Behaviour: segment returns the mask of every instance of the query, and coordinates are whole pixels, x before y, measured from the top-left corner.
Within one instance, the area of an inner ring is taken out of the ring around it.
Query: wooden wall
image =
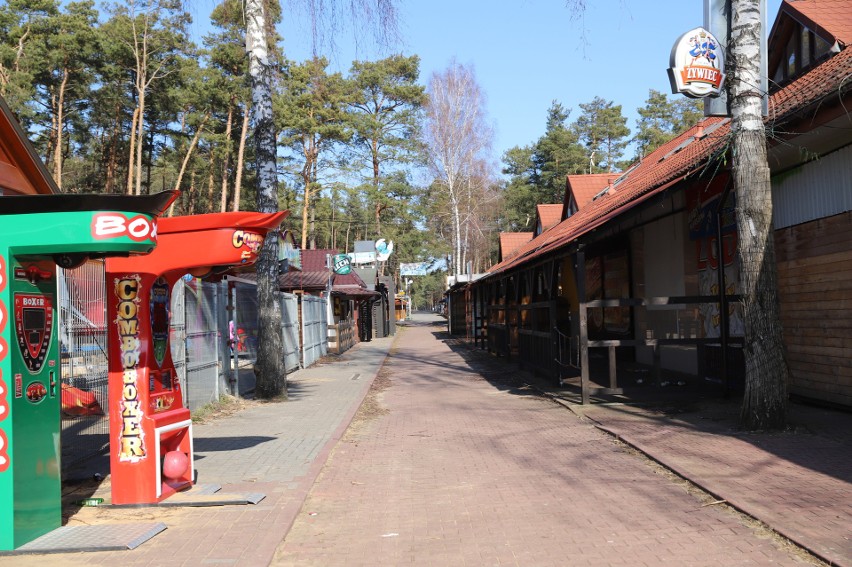
[[[775,234],[782,322],[791,376],[789,388],[791,394],[852,407],[852,211],[779,230]]]

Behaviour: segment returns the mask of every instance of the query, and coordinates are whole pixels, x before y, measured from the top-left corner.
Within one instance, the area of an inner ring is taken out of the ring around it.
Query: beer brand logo
[[[92,217],[91,232],[93,237],[98,240],[119,238],[125,236],[136,242],[148,241],[157,243],[157,225],[155,220],[142,215],[129,218],[119,213],[98,213]]]
[[[721,92],[725,77],[724,68],[724,54],[717,39],[709,32],[702,28],[696,28],[680,36],[672,49],[670,60],[671,67],[668,71],[672,90],[675,94],[680,93],[693,98],[700,98],[710,96],[718,96]]]
[[[332,261],[333,263],[333,271],[335,274],[344,275],[351,273],[351,261],[348,255],[344,254],[338,254],[333,257]]]
[[[139,397],[137,368],[140,356],[139,324],[138,311],[140,302],[139,293],[142,278],[137,275],[115,279],[115,292],[118,299],[117,317],[116,324],[118,329],[120,358],[123,370],[122,389],[119,406],[122,423],[119,442],[119,460],[135,462],[145,458],[146,454],[143,441],[142,420],[144,413]]]

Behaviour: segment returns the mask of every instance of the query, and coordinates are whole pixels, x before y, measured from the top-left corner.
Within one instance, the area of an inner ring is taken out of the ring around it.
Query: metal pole
[[[727,399],[730,394],[730,386],[728,372],[728,364],[727,355],[729,339],[729,325],[728,306],[726,290],[726,280],[724,270],[724,246],[722,228],[722,213],[726,201],[730,193],[731,183],[729,182],[723,192],[716,210],[716,233],[717,247],[716,251],[717,259],[717,284],[719,288],[720,334],[721,345],[720,366],[720,377],[723,383],[724,395]]]

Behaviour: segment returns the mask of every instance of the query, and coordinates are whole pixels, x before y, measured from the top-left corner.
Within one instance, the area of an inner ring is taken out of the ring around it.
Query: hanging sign
[[[717,39],[710,32],[700,27],[687,32],[678,38],[672,49],[670,57],[670,67],[668,71],[671,87],[674,94],[680,93],[692,98],[701,98],[709,96],[719,96],[722,91],[725,77],[724,68],[724,54]]]
[[[380,239],[375,242],[376,254],[376,259],[379,261],[387,261],[393,250],[393,242],[388,242],[384,239]]]
[[[340,275],[345,275],[351,273],[351,262],[349,256],[346,254],[338,254],[333,256],[332,260],[334,273]]]

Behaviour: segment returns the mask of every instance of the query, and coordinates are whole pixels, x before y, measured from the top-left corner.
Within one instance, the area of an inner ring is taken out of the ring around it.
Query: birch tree
[[[450,209],[453,270],[456,275],[463,273],[464,261],[466,257],[465,236],[468,232],[465,214],[469,210],[470,200],[474,193],[472,184],[483,178],[482,169],[488,155],[493,137],[493,131],[487,120],[485,109],[485,98],[477,82],[472,68],[453,62],[445,71],[432,74],[428,87],[428,101],[426,107],[425,141],[430,164],[438,186],[446,195]]]
[[[275,130],[272,105],[272,79],[267,42],[267,7],[262,0],[246,0],[246,46],[249,56],[249,71],[252,99],[251,120],[254,135],[255,165],[257,177],[257,208],[259,212],[269,213],[278,212]],[[258,327],[258,348],[256,368],[257,379],[256,392],[259,397],[267,399],[282,395],[286,398],[286,374],[284,364],[278,282],[278,230],[268,232],[257,263]]]
[[[788,371],[783,348],[772,223],[772,206],[770,174],[767,158],[766,136],[762,115],[762,99],[760,75],[761,24],[760,0],[731,0],[731,32],[728,53],[729,82],[728,87],[732,121],[732,168],[737,197],[736,216],[738,231],[738,250],[740,266],[740,279],[745,329],[745,386],[740,419],[741,425],[749,430],[782,428],[786,425]]]
[[[271,3],[276,0],[246,0],[246,49],[249,55],[249,71],[252,95],[251,123],[253,127],[255,148],[255,162],[257,177],[257,211],[262,212],[278,211],[275,136],[272,109],[272,77],[269,59],[268,37],[272,35],[267,24]],[[286,398],[286,381],[281,334],[281,315],[278,302],[278,231],[269,231],[257,263],[259,338],[256,393],[260,398],[269,398],[282,395]],[[396,21],[395,0],[350,0],[349,7],[355,21],[361,21],[375,26],[380,39],[393,35]],[[339,3],[331,0],[304,0],[311,11],[315,41],[322,22],[336,22],[333,8]]]

